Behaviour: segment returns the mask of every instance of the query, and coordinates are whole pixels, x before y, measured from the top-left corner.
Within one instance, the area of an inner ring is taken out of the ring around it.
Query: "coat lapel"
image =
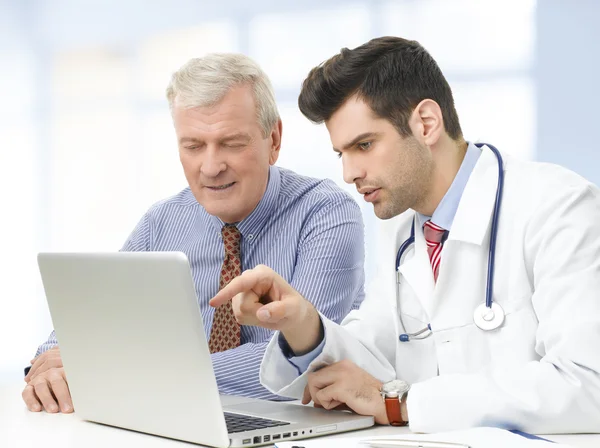
[[[444,266],[450,263],[460,263],[461,245],[456,242],[476,244],[481,247],[485,241],[492,216],[498,181],[498,162],[493,152],[489,148],[483,147],[481,155],[471,175],[461,198],[442,256],[437,287],[434,280],[423,233],[416,219],[414,250],[408,250],[399,269],[401,274],[400,282],[406,282],[415,293],[430,320],[434,318],[438,300],[444,300],[444,292],[449,290],[451,279],[444,276]],[[400,247],[400,240],[396,247]]]
[[[400,266],[399,270],[401,275],[400,282],[405,281],[410,287],[414,291],[428,316],[431,316],[431,311],[433,292],[435,286],[432,269],[430,263],[422,230],[420,228],[418,221],[415,216],[415,242],[413,247],[409,250],[407,250],[407,254]],[[400,297],[401,302],[403,297]]]
[[[495,155],[488,147],[484,145],[481,155],[470,176],[459,203],[449,236],[448,241],[456,240],[479,245],[483,243],[492,217],[498,181],[498,161]]]
[[[483,296],[479,292],[481,287],[483,291],[487,275],[487,267],[489,235],[498,183],[498,160],[489,148],[483,147],[481,155],[471,175],[461,198],[449,235],[442,252],[439,277],[433,300],[437,303],[430,317],[433,320],[443,315],[446,324],[459,322],[462,316],[471,315],[474,308],[478,303],[483,303]]]

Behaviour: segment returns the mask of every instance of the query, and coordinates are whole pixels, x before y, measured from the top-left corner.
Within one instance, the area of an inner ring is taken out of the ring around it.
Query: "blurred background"
[[[176,142],[164,93],[170,74],[190,58],[214,51],[243,52],[258,61],[272,80],[283,121],[283,145],[279,165],[316,177],[330,177],[354,195],[354,189],[342,182],[340,161],[335,157],[325,127],[311,125],[296,109],[300,84],[311,68],[345,47],[355,47],[376,36],[396,35],[420,41],[434,56],[451,84],[466,139],[488,141],[516,157],[560,163],[600,184],[600,155],[594,132],[600,95],[599,29],[600,3],[594,0],[361,0],[276,0],[0,0],[0,381],[15,381],[52,328],[35,260],[38,251],[117,251],[144,212],[155,202],[187,186],[178,161]],[[367,277],[371,278],[377,256],[372,245],[375,219],[370,206],[359,200],[364,212],[367,236]]]

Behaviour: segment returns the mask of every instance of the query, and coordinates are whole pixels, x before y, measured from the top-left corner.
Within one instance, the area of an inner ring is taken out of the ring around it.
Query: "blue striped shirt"
[[[262,263],[274,269],[329,319],[340,322],[351,309],[357,308],[364,298],[364,229],[361,212],[356,202],[330,180],[319,180],[302,176],[283,168],[271,167],[266,191],[255,210],[237,225],[242,236],[241,247],[242,268],[246,270]],[[220,272],[224,257],[224,249],[221,239],[221,229],[224,224],[219,218],[208,214],[196,200],[188,187],[177,195],[156,204],[145,214],[124,245],[122,251],[180,251],[186,254],[190,263],[207,339],[209,338],[214,311],[207,303],[218,291]],[[264,352],[273,332],[259,327],[241,326],[241,347],[211,355],[220,393],[270,399],[277,399],[259,383],[259,369]],[[58,343],[53,331],[48,341],[38,348],[38,355]]]

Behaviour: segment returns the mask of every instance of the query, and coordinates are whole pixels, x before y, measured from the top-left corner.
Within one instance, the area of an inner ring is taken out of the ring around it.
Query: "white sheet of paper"
[[[367,440],[382,439],[412,440],[446,442],[461,443],[466,444],[473,448],[568,448],[568,445],[561,444],[532,439],[528,439],[524,437],[499,428],[476,428],[467,430],[433,434],[406,434],[395,436],[385,436],[369,438],[338,438],[334,439],[318,438],[301,441],[279,442],[274,445],[278,448],[347,448],[356,447],[367,448],[368,445],[361,443]]]

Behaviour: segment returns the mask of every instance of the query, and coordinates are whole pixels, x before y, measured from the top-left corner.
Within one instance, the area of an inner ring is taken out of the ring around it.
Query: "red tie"
[[[231,301],[215,309],[209,342],[209,348],[211,353],[220,352],[240,346],[241,334],[240,327],[235,318],[232,308]],[[225,252],[225,257],[220,274],[219,289],[223,288],[235,277],[241,275],[240,243],[241,235],[238,229],[232,225],[225,225],[222,229],[222,236]]]
[[[427,248],[434,276],[434,280],[437,281],[444,239],[446,232],[443,228],[435,224],[429,220],[424,224],[423,228],[425,240],[426,240]]]

